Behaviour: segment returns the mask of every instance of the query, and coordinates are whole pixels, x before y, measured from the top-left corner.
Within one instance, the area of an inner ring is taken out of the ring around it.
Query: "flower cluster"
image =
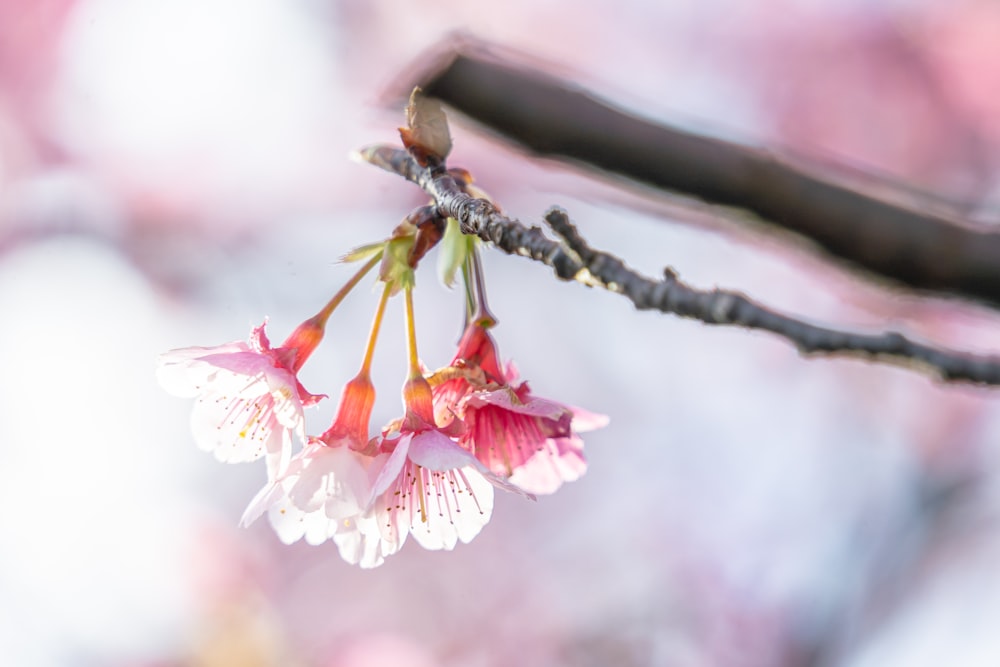
[[[311,545],[333,540],[346,562],[375,568],[402,547],[409,535],[426,549],[451,549],[474,538],[491,518],[495,487],[527,497],[555,492],[564,482],[575,480],[587,469],[579,432],[605,424],[606,418],[533,395],[526,382],[519,381],[513,364],[502,366],[490,331],[497,321],[488,310],[476,239],[462,235],[455,220],[441,220],[433,207],[422,207],[410,214],[387,241],[356,250],[345,259],[365,264],[320,312],[300,325],[279,347],[271,347],[262,325],[252,331],[249,341],[174,350],[160,356],[157,378],[173,394],[197,398],[191,419],[195,441],[222,462],[267,461],[267,483],[250,502],[241,521],[246,526],[265,514],[281,540],[289,544],[303,538]],[[323,337],[326,324],[339,302],[377,265],[383,287],[359,373],[343,388],[335,420],[320,436],[307,436],[303,410],[326,397],[307,392],[296,376]],[[465,286],[466,327],[450,365],[429,372],[418,359],[413,304],[414,270],[425,253],[440,241],[444,283],[451,285],[460,270]],[[401,292],[404,298],[409,362],[403,389],[403,414],[373,436],[369,430],[376,392],[370,378],[370,368],[387,301]]]

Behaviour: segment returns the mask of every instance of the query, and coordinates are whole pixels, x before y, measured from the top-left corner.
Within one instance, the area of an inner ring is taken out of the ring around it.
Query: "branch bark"
[[[458,219],[463,233],[474,234],[509,254],[525,256],[551,267],[559,278],[599,287],[624,295],[640,310],[652,309],[700,321],[709,325],[726,325],[768,331],[789,340],[803,355],[852,356],[889,363],[921,371],[946,382],[961,382],[1000,386],[1000,357],[966,354],[937,348],[914,341],[896,332],[860,334],[814,325],[767,308],[737,292],[717,289],[699,290],[683,283],[669,267],[661,279],[655,280],[639,274],[617,257],[591,248],[579,234],[564,211],[553,207],[544,218],[561,240],[550,240],[540,228],[527,226],[502,214],[491,202],[470,196],[441,163],[422,167],[406,151],[387,146],[373,146],[358,152],[363,160],[415,183],[431,197],[441,216]]]
[[[959,296],[1000,308],[1000,234],[971,228],[947,217],[896,205],[801,171],[766,152],[641,120],[596,99],[594,95],[547,75],[458,52],[416,82],[428,94],[537,154],[573,160],[663,189],[699,198],[707,202],[746,210],[771,223],[807,237],[832,256],[912,288]]]

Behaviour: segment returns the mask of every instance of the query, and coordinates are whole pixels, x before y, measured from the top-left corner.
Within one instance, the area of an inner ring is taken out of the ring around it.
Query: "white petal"
[[[259,396],[249,401],[236,397],[208,392],[198,399],[192,411],[191,420],[192,432],[199,447],[206,451],[213,452],[218,460],[230,463],[252,461],[261,457],[266,453],[281,453],[291,445],[290,437],[273,417],[273,400],[270,395]],[[281,463],[280,456],[277,465]]]
[[[364,568],[373,568],[382,564],[387,556],[391,555],[397,551],[400,545],[383,541],[374,513],[369,514],[342,521],[338,524],[337,531],[333,538],[343,559],[352,564],[357,564]]]
[[[276,482],[270,482],[262,488],[249,503],[240,520],[240,526],[245,528],[248,527],[267,511],[274,504],[280,499],[284,497],[284,491],[280,484]]]
[[[316,545],[320,544],[332,537],[336,529],[336,525],[327,518],[323,512],[304,512],[295,507],[287,498],[283,497],[270,507],[269,514],[269,520],[280,540],[286,544],[291,544],[304,537],[309,544]]]
[[[422,489],[424,499],[422,505],[417,497],[412,499],[410,533],[425,549],[453,549],[458,541],[466,543],[472,540],[490,520],[493,507],[493,486],[471,466],[456,470],[440,471],[421,469],[421,480],[415,493]]]
[[[428,430],[413,436],[408,453],[409,459],[415,464],[431,470],[440,471],[455,469],[476,464],[477,459],[470,453],[438,430]]]
[[[296,457],[302,461],[302,467],[289,493],[290,498],[299,509],[309,512],[323,510],[329,518],[335,520],[360,514],[367,506],[371,493],[368,474],[361,455],[344,446],[332,448],[321,444],[310,445]]]
[[[382,495],[398,478],[406,461],[413,434],[407,434],[400,437],[395,448],[383,465],[372,485],[372,498]]]

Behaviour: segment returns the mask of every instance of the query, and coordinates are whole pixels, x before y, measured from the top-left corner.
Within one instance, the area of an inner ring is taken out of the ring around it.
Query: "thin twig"
[[[405,151],[388,146],[373,146],[358,152],[361,159],[413,182],[431,196],[441,215],[457,219],[464,233],[476,235],[507,253],[521,255],[550,266],[559,278],[599,287],[625,295],[639,310],[651,309],[692,319],[711,325],[727,325],[768,331],[791,341],[803,355],[850,356],[894,364],[920,371],[948,382],[963,382],[987,385],[1000,385],[1000,358],[949,351],[916,342],[899,333],[861,334],[813,325],[772,310],[737,292],[719,289],[699,290],[684,284],[673,270],[667,268],[662,279],[656,280],[639,274],[617,257],[591,248],[579,234],[564,211],[553,207],[544,218],[562,240],[550,240],[539,227],[527,226],[502,214],[490,201],[469,196],[443,166],[423,168]]]

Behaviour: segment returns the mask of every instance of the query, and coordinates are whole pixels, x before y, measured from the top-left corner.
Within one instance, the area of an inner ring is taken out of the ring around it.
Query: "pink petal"
[[[587,468],[587,464],[582,452],[583,443],[580,438],[574,436],[566,438],[549,439],[544,449],[540,451],[514,470],[509,481],[528,492],[541,495],[554,493],[565,482],[574,481],[584,474]]]
[[[584,432],[602,428],[608,424],[610,420],[609,416],[592,412],[573,406],[568,407],[573,412],[572,427],[575,432]]]
[[[487,392],[476,392],[469,395],[467,399],[467,405],[474,407],[480,407],[484,405],[492,405],[516,413],[557,421],[570,411],[568,407],[551,400],[530,396],[524,401],[519,400],[511,387]]]
[[[269,356],[253,351],[242,351],[240,352],[218,353],[207,355],[198,359],[199,362],[209,364],[218,368],[226,370],[238,375],[253,376],[260,374],[266,374],[280,370],[275,367],[273,361]],[[291,373],[284,371],[287,376],[294,378]]]
[[[209,378],[217,371],[216,367],[200,361],[200,358],[221,353],[228,354],[247,351],[248,347],[246,343],[234,342],[214,347],[193,347],[171,350],[158,356],[156,375],[161,386],[171,394],[183,397],[192,397],[200,394],[209,382]]]
[[[470,477],[482,476],[494,486],[515,494],[534,499],[532,495],[492,472],[470,453],[442,434],[436,431],[425,431],[414,436],[409,451],[409,459],[415,464],[432,471],[445,471],[472,467],[478,474]]]
[[[442,433],[436,430],[427,430],[413,436],[409,449],[408,458],[417,465],[436,471],[448,470],[468,466],[474,466],[479,462],[471,454]]]

